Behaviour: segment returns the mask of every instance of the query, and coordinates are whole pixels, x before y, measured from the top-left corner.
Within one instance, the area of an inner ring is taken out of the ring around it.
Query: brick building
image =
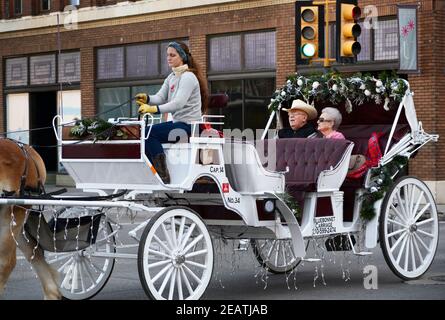
[[[66,118],[78,116],[87,117],[104,112],[126,101],[138,91],[156,92],[168,72],[164,51],[168,42],[173,39],[181,39],[188,42],[194,56],[204,69],[212,92],[227,92],[230,97],[230,106],[224,111],[228,126],[235,128],[262,128],[267,118],[267,104],[275,88],[283,84],[287,75],[297,71],[295,56],[295,0],[192,0],[182,1],[160,0],[131,1],[105,0],[0,0],[0,69],[0,132],[47,126],[54,115],[61,114]],[[397,4],[418,4],[418,73],[400,75],[408,79],[415,94],[416,109],[426,131],[445,136],[444,109],[445,101],[445,33],[440,22],[445,21],[445,0],[359,0],[360,7],[373,5],[378,9],[379,30],[362,29],[361,43],[362,50],[355,65],[337,66],[339,70],[354,71],[397,70],[399,66],[397,14]],[[441,203],[445,203],[445,154],[439,151],[444,150],[445,141],[442,137],[438,143],[427,145],[410,164],[409,172],[429,182]],[[52,132],[19,133],[16,137],[33,144],[55,144]],[[42,151],[50,170],[57,170],[55,149]],[[104,117],[135,114],[135,106],[128,105]],[[335,20],[335,13],[331,9],[330,20]]]

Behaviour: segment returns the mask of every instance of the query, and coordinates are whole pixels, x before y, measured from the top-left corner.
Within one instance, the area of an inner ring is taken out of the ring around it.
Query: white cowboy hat
[[[304,112],[308,115],[308,120],[312,120],[316,118],[317,118],[317,110],[312,106],[299,99],[295,99],[297,100],[294,100],[290,109],[284,109],[286,108],[281,109],[287,112],[293,111],[300,110]]]

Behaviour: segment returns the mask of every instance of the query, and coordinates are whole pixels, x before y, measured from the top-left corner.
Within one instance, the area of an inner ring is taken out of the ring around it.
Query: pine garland
[[[296,218],[301,218],[301,212],[300,208],[298,204],[293,197],[287,190],[282,193],[277,194],[278,196],[291,210]]]
[[[114,137],[120,137],[125,140],[128,137],[121,130],[117,129],[113,124],[106,121],[102,119],[92,119],[88,118],[86,119],[78,120],[73,128],[71,128],[70,133],[73,136],[81,138],[90,136],[94,138],[94,141],[101,140],[108,140]]]
[[[408,157],[397,155],[399,156],[395,156],[391,162],[385,165],[375,169],[373,169],[371,173],[374,177],[374,181],[372,184],[362,196],[362,205],[360,215],[363,220],[368,221],[374,218],[376,214],[374,206],[375,202],[383,198],[388,190],[390,189],[394,182],[392,177],[398,173],[408,162]]]
[[[403,80],[399,78],[395,72],[390,73],[386,72],[380,73],[377,79],[369,74],[362,75],[358,73],[350,77],[344,77],[336,72],[332,71],[324,74],[314,74],[307,77],[297,73],[289,76],[284,86],[276,90],[269,105],[270,111],[276,111],[281,109],[281,104],[296,99],[301,99],[310,104],[317,102],[323,103],[329,102],[335,105],[345,102],[347,112],[351,112],[354,105],[361,105],[366,102],[373,102],[377,104],[384,104],[385,110],[389,110],[389,104],[392,100],[400,103],[408,87]]]

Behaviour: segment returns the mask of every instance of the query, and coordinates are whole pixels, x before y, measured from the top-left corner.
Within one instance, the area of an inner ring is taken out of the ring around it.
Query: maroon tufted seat
[[[290,171],[285,174],[286,186],[295,191],[316,191],[317,180],[320,173],[325,170],[329,170],[331,167],[335,167],[341,160],[348,146],[352,143],[348,140],[326,139],[305,139],[294,138],[290,139],[277,139],[277,152],[276,167],[278,171],[285,171],[288,166]]]

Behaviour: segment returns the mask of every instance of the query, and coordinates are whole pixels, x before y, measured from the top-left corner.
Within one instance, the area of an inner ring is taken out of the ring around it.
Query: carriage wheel
[[[175,206],[162,210],[153,217],[145,228],[141,238],[138,254],[138,269],[141,282],[146,293],[151,299],[162,300],[166,299],[193,300],[198,299],[202,296],[210,281],[213,269],[213,248],[212,241],[205,224],[197,213],[188,208]]]
[[[293,251],[291,240],[266,240],[252,239],[251,243],[256,259],[266,270],[276,274],[288,273],[298,266],[301,262],[301,258],[296,258]]]
[[[433,196],[431,192],[425,183],[414,177],[407,176],[398,180],[386,194],[381,210],[379,225],[379,234],[381,246],[385,259],[391,270],[399,277],[405,280],[410,280],[418,278],[424,274],[430,266],[434,258],[436,252],[438,241],[438,218],[436,205]]]
[[[72,300],[79,300],[90,299],[100,292],[110,278],[112,271],[114,267],[115,259],[108,256],[115,253],[115,241],[111,224],[102,217],[97,235],[96,243],[85,249],[74,252],[60,253],[47,253],[47,261],[55,269],[59,272],[60,282],[60,290],[63,297]]]

